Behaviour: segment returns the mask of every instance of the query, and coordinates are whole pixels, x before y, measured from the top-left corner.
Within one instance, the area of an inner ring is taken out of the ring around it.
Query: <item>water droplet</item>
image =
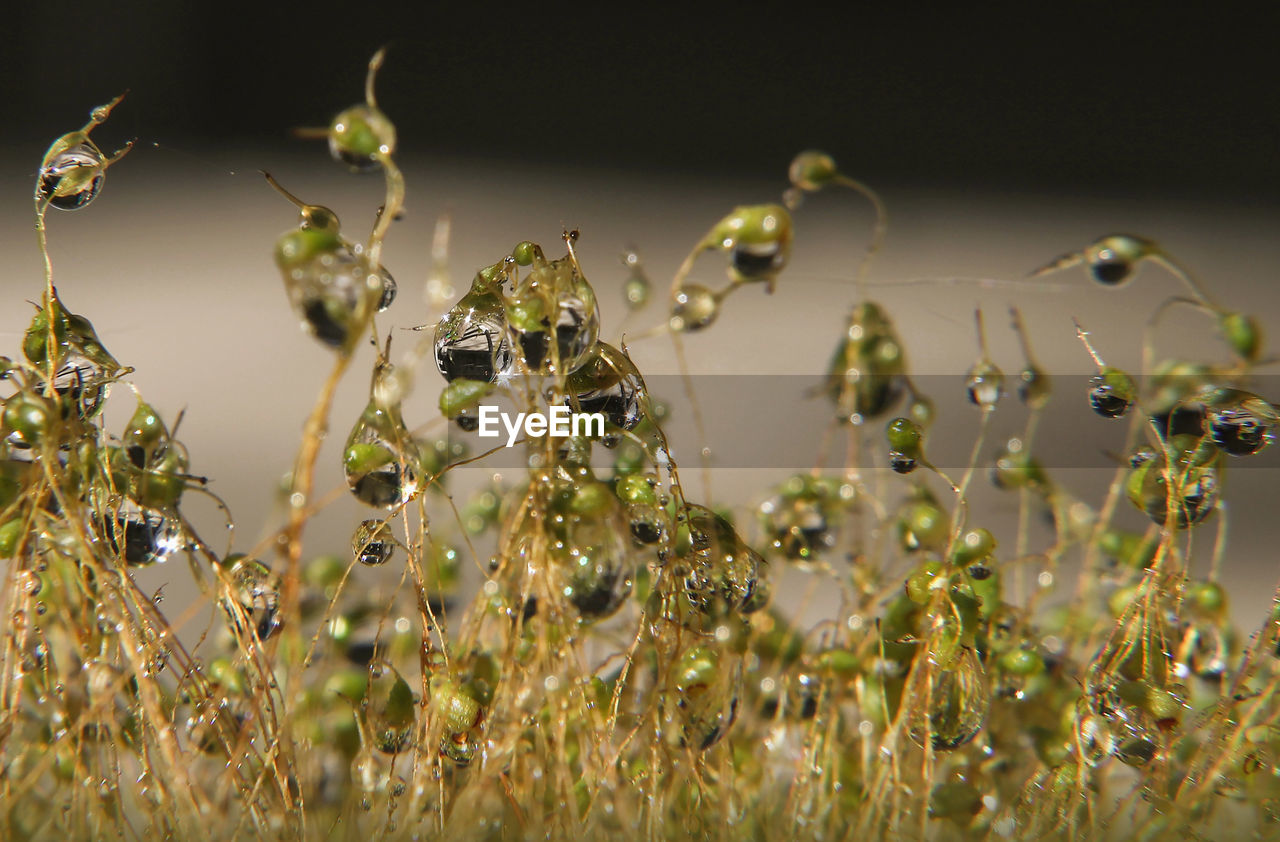
[[[1091,379],[1089,397],[1090,405],[1095,413],[1106,418],[1118,418],[1124,416],[1132,404],[1131,398],[1114,388],[1101,374]]]
[[[702,506],[688,505],[688,525],[690,536],[689,568],[684,578],[684,588],[689,601],[708,617],[721,616],[726,610],[748,613],[758,610],[767,604],[769,591],[764,575],[766,563],[755,551],[745,544],[727,520]]]
[[[731,273],[745,281],[766,281],[776,276],[786,264],[789,252],[785,242],[776,241],[756,244],[739,243],[732,251],[730,257]]]
[[[384,294],[384,279],[379,273],[372,271],[366,258],[347,243],[339,240],[336,245],[320,249],[306,257],[290,264],[283,269],[285,284],[292,305],[303,321],[304,327],[323,344],[335,348],[345,347],[355,332],[363,327],[365,316]]]
[[[393,667],[385,663],[377,663],[370,666],[370,678],[365,698],[369,703],[364,709],[370,732],[373,736],[374,748],[385,754],[396,754],[407,749],[411,741],[417,706],[412,692],[407,682]]]
[[[575,371],[584,361],[596,342],[599,332],[599,314],[594,295],[580,278],[577,288],[557,295],[555,299],[555,313],[554,332],[561,370],[568,372]],[[514,296],[507,302],[507,319],[510,332],[527,368],[537,371],[550,366],[553,362],[551,351],[552,320],[544,314],[546,303],[543,292],[531,290],[520,295]],[[549,265],[556,268],[558,261]]]
[[[102,366],[87,358],[78,354],[74,354],[66,358],[54,376],[53,385],[54,389],[62,399],[64,417],[74,410],[78,417],[85,419],[95,416],[100,409],[107,390],[107,375]]]
[[[378,274],[381,280],[382,286],[381,296],[376,307],[378,312],[383,312],[387,310],[395,300],[398,290],[398,286],[395,280],[391,274],[383,265],[378,268]]]
[[[663,701],[663,720],[668,739],[698,751],[706,750],[720,741],[734,722],[743,686],[742,664],[740,659],[714,646],[694,646],[684,651],[672,666],[667,697]]]
[[[138,506],[126,500],[113,513],[104,513],[99,523],[99,530],[108,552],[123,559],[126,564],[133,566],[145,566],[166,561],[170,555],[186,546],[186,538],[180,522],[159,511]]]
[[[355,532],[352,542],[353,555],[358,562],[367,566],[379,566],[390,560],[395,548],[395,541],[389,525],[383,520],[370,520],[362,521]]]
[[[254,630],[260,640],[266,640],[282,626],[282,619],[279,614],[279,582],[268,566],[256,559],[248,556],[235,555],[228,558],[234,597],[254,625]]]
[[[349,488],[358,499],[370,506],[390,508],[403,504],[418,492],[421,472],[418,446],[412,439],[403,421],[398,400],[393,402],[379,399],[379,389],[376,382],[371,399],[349,435],[344,452],[344,472]],[[379,380],[393,376],[390,372],[376,376]]]
[[[800,473],[788,479],[779,488],[777,494],[764,502],[760,508],[761,522],[774,547],[779,550],[790,560],[804,562],[813,560],[834,545],[834,536],[831,530],[831,518],[835,513],[832,489],[824,480]]]
[[[989,361],[983,359],[973,366],[967,374],[966,393],[970,402],[984,409],[992,409],[1003,395],[1004,385],[1004,379],[1003,374],[999,368]]]
[[[629,358],[616,348],[604,342],[596,342],[591,353],[569,377],[566,384],[568,390],[576,396],[577,404],[582,413],[602,413],[611,426],[624,430],[633,430],[644,417],[644,388],[641,375]],[[566,399],[565,404],[572,407],[572,402]]]
[[[435,331],[434,347],[437,367],[446,380],[465,379],[492,382],[510,367],[512,358],[502,300],[484,284],[483,279],[478,276],[471,289],[439,322]]]
[[[1258,396],[1250,393],[1233,390],[1220,390],[1215,394],[1206,416],[1212,440],[1218,448],[1233,456],[1244,456],[1256,454],[1269,445],[1275,436],[1275,429],[1280,420],[1280,415],[1272,404]]]
[[[616,524],[583,520],[573,528],[569,539],[572,549],[561,563],[565,594],[584,620],[593,621],[605,618],[615,613],[631,593],[635,568],[621,530],[616,530]]]
[[[63,210],[74,210],[87,206],[100,192],[105,179],[106,159],[93,143],[86,140],[63,149],[45,161],[38,174],[35,193],[37,199],[48,200],[50,206]]]
[[[954,749],[971,741],[982,729],[990,704],[990,693],[981,666],[972,650],[966,647],[961,649],[959,661],[946,669],[930,667],[927,677],[932,686],[926,691],[927,685],[919,688],[918,704],[912,709],[909,725],[910,738],[918,745],[923,745],[926,735],[934,749],[941,751]]]

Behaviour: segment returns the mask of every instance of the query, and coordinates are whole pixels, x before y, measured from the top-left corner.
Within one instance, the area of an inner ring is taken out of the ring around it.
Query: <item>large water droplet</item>
[[[912,709],[909,721],[909,732],[912,740],[922,747],[927,737],[934,750],[951,750],[969,742],[982,730],[990,704],[990,692],[975,653],[967,647],[961,650],[959,660],[945,669],[931,663],[928,678],[931,685],[926,695],[926,685],[922,685],[919,691],[921,695]]]
[[[106,164],[105,157],[92,143],[85,141],[64,149],[56,154],[42,166],[39,172],[35,191],[37,199],[48,200],[50,206],[63,210],[75,210],[86,206],[100,193],[105,178]]]
[[[421,473],[418,450],[402,420],[398,402],[384,407],[375,396],[370,401],[348,437],[344,453],[344,471],[349,488],[358,499],[370,506],[393,508],[406,502],[418,492]]]
[[[407,682],[393,667],[385,663],[376,663],[370,666],[370,678],[365,698],[368,703],[363,708],[373,740],[374,748],[385,754],[397,754],[408,748],[411,741],[415,721],[416,703],[412,692]]]
[[[502,301],[498,295],[488,292],[478,292],[474,289],[464,297],[439,321],[435,331],[435,356],[437,367],[446,380],[465,379],[492,382],[511,365],[511,351]]]
[[[394,551],[395,543],[390,527],[385,521],[371,519],[362,522],[355,531],[352,542],[352,552],[357,561],[367,566],[379,566],[389,561]]]
[[[592,621],[603,619],[615,613],[631,593],[635,569],[623,531],[613,522],[584,519],[569,525],[567,557],[559,563],[559,572],[563,579],[563,591],[584,620]]]
[[[185,546],[186,540],[181,524],[175,519],[155,510],[144,508],[130,502],[124,502],[116,510],[105,513],[98,524],[108,552],[121,558],[127,564],[133,566],[145,566],[166,561],[171,554]]]
[[[700,751],[708,749],[722,739],[735,720],[743,685],[741,660],[713,646],[695,646],[682,653],[671,667],[668,692],[664,700],[663,723],[669,739],[678,744]]]
[[[268,566],[255,558],[244,556],[232,556],[227,560],[231,562],[230,571],[233,589],[231,593],[249,618],[259,639],[266,640],[282,626],[282,619],[279,614],[279,582]]]
[[[346,347],[355,331],[361,328],[368,311],[384,294],[384,279],[378,272],[372,271],[366,259],[345,244],[335,248],[323,250],[284,269],[284,277],[289,297],[305,328],[323,344],[336,348]]]
[[[621,351],[603,342],[597,342],[591,353],[567,380],[567,388],[575,395],[581,413],[602,413],[609,424],[623,430],[633,430],[644,417],[644,386],[638,369]],[[566,405],[573,405],[566,398]]]
[[[689,566],[684,579],[685,591],[691,603],[709,617],[719,616],[727,610],[748,613],[758,610],[767,604],[769,591],[764,575],[767,566],[763,558],[746,544],[724,518],[701,506],[689,504],[687,517],[690,540]]]

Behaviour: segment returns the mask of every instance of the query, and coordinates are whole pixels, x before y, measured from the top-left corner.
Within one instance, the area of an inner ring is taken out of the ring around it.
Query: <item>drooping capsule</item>
[[[380,49],[370,58],[365,83],[365,102],[347,108],[334,117],[329,126],[327,139],[330,153],[334,159],[344,164],[357,173],[371,172],[380,168],[383,160],[394,154],[396,145],[396,131],[394,125],[378,107],[375,92],[375,79],[385,57],[385,49]]]
[[[385,290],[385,278],[381,269],[370,264],[361,246],[341,238],[338,217],[329,208],[304,203],[287,191],[267,174],[268,183],[300,209],[300,223],[298,228],[281,236],[277,242],[275,256],[290,302],[306,330],[325,346],[348,352],[383,298]]]
[[[95,108],[91,113],[90,120],[80,130],[63,135],[48,148],[41,163],[35,186],[35,199],[61,210],[75,210],[87,206],[101,192],[107,168],[122,158],[132,146],[131,142],[111,156],[107,157],[89,137],[93,128],[105,121],[111,111],[121,98],[119,97],[106,105]]]
[[[188,461],[185,446],[173,439],[155,409],[144,402],[140,401],[121,438],[119,447],[111,448],[112,477],[117,489],[125,492],[132,500],[145,507],[160,509],[172,509],[178,502],[187,485]]]
[[[1099,240],[1085,249],[1084,258],[1091,274],[1096,281],[1107,286],[1116,286],[1125,282],[1131,277],[1136,263],[1143,258],[1149,256],[1157,251],[1153,243],[1142,238],[1129,235],[1110,235]]]
[[[1105,365],[1097,376],[1091,378],[1089,398],[1090,404],[1095,413],[1106,418],[1118,418],[1125,415],[1136,399],[1137,390],[1132,378],[1121,370]]]
[[[37,447],[43,442],[53,429],[57,417],[53,406],[43,396],[26,392],[17,392],[4,400],[2,419],[5,436],[4,442],[17,450],[24,450]]]
[[[478,409],[482,400],[493,392],[494,386],[486,381],[466,379],[459,379],[450,382],[441,393],[438,404],[443,416],[453,421],[464,431],[471,432],[477,430],[479,424]]]
[[[439,322],[435,330],[434,348],[437,367],[446,380],[465,379],[492,382],[509,369],[512,359],[508,329],[501,289],[504,277],[500,263],[478,272],[470,289]]]
[[[428,683],[431,713],[434,721],[439,723],[441,733],[439,745],[440,752],[458,765],[464,766],[470,763],[479,750],[479,736],[484,721],[485,709],[479,698],[476,687],[449,674],[442,663],[435,663]]]
[[[789,213],[779,204],[737,209],[729,222],[723,244],[732,240],[730,256],[730,274],[733,279],[744,282],[773,282],[777,275],[785,266],[789,257],[792,237],[792,227]]]
[[[347,166],[352,172],[361,173],[374,172],[381,168],[381,159],[394,153],[396,145],[396,130],[391,121],[375,106],[361,104],[347,108],[334,117],[328,129],[328,145],[331,156],[337,161]]]
[[[1033,277],[1057,270],[1084,263],[1095,281],[1105,286],[1114,287],[1121,285],[1131,279],[1137,264],[1143,259],[1160,254],[1159,248],[1154,242],[1138,236],[1123,234],[1113,234],[1101,238],[1087,246],[1081,251],[1063,255],[1032,273]]]
[[[672,302],[669,323],[671,330],[675,332],[696,332],[710,326],[717,318],[719,311],[719,297],[708,287],[694,283],[685,283],[678,289]]]
[[[54,363],[53,387],[60,400],[62,418],[75,417],[86,420],[96,415],[101,409],[109,385],[121,372],[121,365],[104,349],[89,319],[68,312],[56,296],[51,302]],[[24,354],[31,363],[41,366],[48,366],[50,319],[45,309],[39,309],[33,318],[24,336],[23,343]]]
[[[358,499],[370,506],[392,508],[404,504],[419,492],[422,474],[418,446],[412,439],[401,415],[398,381],[392,367],[383,360],[376,367],[369,402],[348,437],[344,452],[344,471],[349,488]]]
[[[910,553],[922,550],[937,552],[943,551],[950,539],[951,529],[950,519],[934,497],[925,488],[921,487],[915,491],[914,497],[903,505],[895,522],[895,531],[902,547]]]
[[[626,354],[609,344],[597,341],[591,352],[580,366],[568,376],[566,383],[567,391],[573,396],[581,413],[601,413],[612,427],[627,431],[634,430],[644,417],[647,397],[640,372]],[[566,398],[566,405],[572,406],[573,401]]]
[[[785,266],[789,257],[792,238],[792,222],[789,212],[781,205],[767,204],[734,208],[709,231],[694,252],[717,249],[729,253],[729,276],[735,283],[764,282],[772,286],[778,274]]]
[[[828,369],[824,391],[836,405],[838,417],[847,423],[859,423],[882,416],[897,403],[904,391],[905,357],[901,343],[891,322],[880,306],[872,302],[862,302],[853,308],[845,333],[838,346]]]
[[[1256,318],[1247,314],[1236,312],[1228,312],[1220,314],[1218,324],[1220,333],[1231,348],[1245,362],[1257,362],[1262,346],[1262,330]]]
[[[1047,479],[1039,463],[1035,460],[1019,438],[1011,438],[996,456],[993,462],[990,473],[992,484],[1003,490],[1027,488],[1038,490],[1047,490]]]
[[[360,523],[352,538],[352,553],[357,562],[367,566],[379,566],[389,561],[395,549],[395,540],[387,521],[371,519]]]
[[[888,440],[890,467],[899,474],[905,474],[915,470],[919,461],[923,459],[922,447],[923,431],[919,425],[907,418],[900,418],[893,419],[887,426],[886,435]]]

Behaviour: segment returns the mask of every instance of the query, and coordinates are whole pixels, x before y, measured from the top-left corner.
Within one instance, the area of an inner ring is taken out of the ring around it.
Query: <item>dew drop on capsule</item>
[[[923,745],[926,733],[934,750],[941,751],[951,750],[970,742],[982,729],[990,704],[990,695],[975,654],[966,648],[956,669],[936,669],[932,676],[932,687],[927,708],[923,703],[910,721],[910,737],[918,745]]]
[[[44,164],[39,171],[36,188],[36,199],[47,200],[50,206],[63,210],[75,210],[87,206],[100,192],[105,179],[106,161],[102,153],[91,143],[83,142],[60,151]]]
[[[510,367],[511,353],[506,320],[500,297],[492,293],[475,291],[473,286],[473,291],[461,299],[439,322],[435,331],[434,348],[437,367],[446,380],[465,379],[491,382]]]
[[[128,566],[145,566],[166,561],[170,555],[184,546],[185,542],[180,523],[158,511],[144,508],[126,502],[117,512],[107,515],[101,523],[102,534],[109,552],[122,558]]]
[[[969,401],[983,409],[993,409],[1002,396],[1004,387],[1004,379],[1003,374],[999,368],[989,361],[981,361],[972,367],[967,375],[966,392]]]
[[[352,542],[353,555],[358,562],[367,566],[379,566],[389,561],[394,551],[394,539],[390,528],[385,521],[370,519],[362,522],[355,532]]]
[[[712,290],[699,284],[686,284],[678,290],[671,308],[670,327],[675,332],[691,332],[701,330],[711,325],[717,317],[719,304],[716,296]]]

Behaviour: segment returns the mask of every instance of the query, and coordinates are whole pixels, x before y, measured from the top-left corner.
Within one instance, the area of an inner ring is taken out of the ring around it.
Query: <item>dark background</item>
[[[819,146],[871,183],[1138,196],[1153,192],[1239,201],[1280,197],[1278,66],[1269,26],[1239,5],[1185,11],[1074,3],[1031,21],[1019,12],[955,10],[896,3],[892,15],[872,5],[834,15],[780,3],[765,11],[725,4],[710,10],[656,10],[637,4],[532,7],[518,14],[420,3],[413,12],[358,2],[332,7],[311,3],[238,9],[226,4],[15,4],[4,13],[0,70],[8,126],[0,146],[30,158],[81,115],[67,113],[68,103],[98,104],[127,88],[132,92],[101,137],[172,143],[215,160],[221,145],[288,141],[280,126],[324,125],[334,111],[335,91],[357,101],[362,66],[384,42],[392,48],[379,87],[382,104],[401,130],[403,158],[459,155],[524,163],[743,175],[776,174],[800,147]]]

